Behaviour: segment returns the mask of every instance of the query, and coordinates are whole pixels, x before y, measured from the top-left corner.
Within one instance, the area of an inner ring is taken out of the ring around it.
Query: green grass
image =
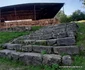
[[[54,70],[58,68],[58,65],[54,65],[56,64],[52,65],[52,67],[46,65],[38,66],[29,65],[29,66],[24,65],[22,62],[14,61],[10,60],[6,58],[0,58],[0,70]]]
[[[32,26],[32,27],[31,31],[35,31],[40,29],[41,28],[43,27],[41,26]]]
[[[15,38],[19,37],[20,36],[26,35],[41,28],[41,26],[32,26],[32,27],[31,31],[27,32],[0,32],[0,44],[5,43],[9,41],[14,39]]]
[[[79,27],[78,33],[77,36],[77,45],[81,46],[81,45],[85,46],[85,23],[78,23]]]
[[[31,33],[29,32],[0,32],[0,44],[5,43],[11,40],[20,36],[21,36]]]

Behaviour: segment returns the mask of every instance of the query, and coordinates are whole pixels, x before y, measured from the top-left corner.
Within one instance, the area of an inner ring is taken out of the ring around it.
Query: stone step
[[[60,64],[61,62],[61,58],[63,58],[59,55],[51,54],[42,54],[44,55],[37,53],[33,53],[27,52],[29,53],[23,52],[18,52],[10,50],[4,49],[6,50],[0,50],[0,57],[7,58],[12,59],[10,60],[20,61],[27,65],[31,65],[29,64],[36,65],[40,65],[44,64],[49,65],[56,64]]]
[[[57,39],[50,39],[48,40],[21,40],[11,42],[14,44],[18,44],[29,45],[29,44],[36,45],[46,45],[50,46],[51,44],[51,46],[57,44]]]
[[[48,54],[52,53],[52,46],[48,46],[36,45],[27,45],[15,44],[7,43],[3,45],[3,48],[6,49],[19,51],[24,52],[34,52],[41,53],[45,52],[46,53],[50,53]]]
[[[75,41],[75,37],[66,37],[64,38],[59,38],[55,39],[43,40],[20,40],[12,42],[13,44],[17,44],[30,45],[28,44],[37,45],[44,45],[51,46],[55,45],[62,46],[63,45],[64,46],[75,45],[76,39]]]
[[[79,54],[80,50],[79,52],[79,47],[75,46],[58,46],[53,48],[54,52],[55,53],[65,55],[65,54],[74,55]]]
[[[63,46],[62,45],[64,46],[75,45],[76,39],[75,41],[75,37],[67,37],[63,38],[58,38],[57,41],[57,45]]]
[[[8,44],[10,43],[6,44],[2,47],[10,50],[22,51],[20,52],[32,52],[41,53],[54,54],[68,54],[72,55],[79,54],[79,47],[75,46],[49,46],[35,45],[28,45],[14,44]]]
[[[16,44],[6,43],[2,45],[2,48],[5,49],[6,49],[6,48],[10,50],[14,50],[19,48],[23,46],[22,44]]]

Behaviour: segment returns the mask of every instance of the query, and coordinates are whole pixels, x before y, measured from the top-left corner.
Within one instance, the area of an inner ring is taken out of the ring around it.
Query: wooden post
[[[18,28],[17,16],[16,7],[14,5],[14,8],[15,18],[17,25]]]
[[[0,9],[0,23],[1,21],[1,7]]]
[[[63,5],[63,14],[65,14],[64,7]]]
[[[14,5],[14,8],[15,20],[17,19],[16,7]]]
[[[36,20],[36,6],[34,4],[34,20]]]

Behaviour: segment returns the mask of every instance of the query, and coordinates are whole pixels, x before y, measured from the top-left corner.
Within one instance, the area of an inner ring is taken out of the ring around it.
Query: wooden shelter
[[[28,3],[26,4],[21,4],[8,6],[0,7],[0,20],[1,22],[15,20],[31,19],[33,20],[46,19],[53,18],[58,12],[62,7],[64,4],[65,3]]]

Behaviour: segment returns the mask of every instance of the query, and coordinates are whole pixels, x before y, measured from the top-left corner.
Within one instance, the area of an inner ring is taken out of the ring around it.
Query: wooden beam
[[[17,19],[17,15],[16,8],[14,5],[14,8],[15,20]]]
[[[34,20],[36,20],[36,6],[34,4]]]
[[[0,10],[0,23],[1,21],[1,8]]]

